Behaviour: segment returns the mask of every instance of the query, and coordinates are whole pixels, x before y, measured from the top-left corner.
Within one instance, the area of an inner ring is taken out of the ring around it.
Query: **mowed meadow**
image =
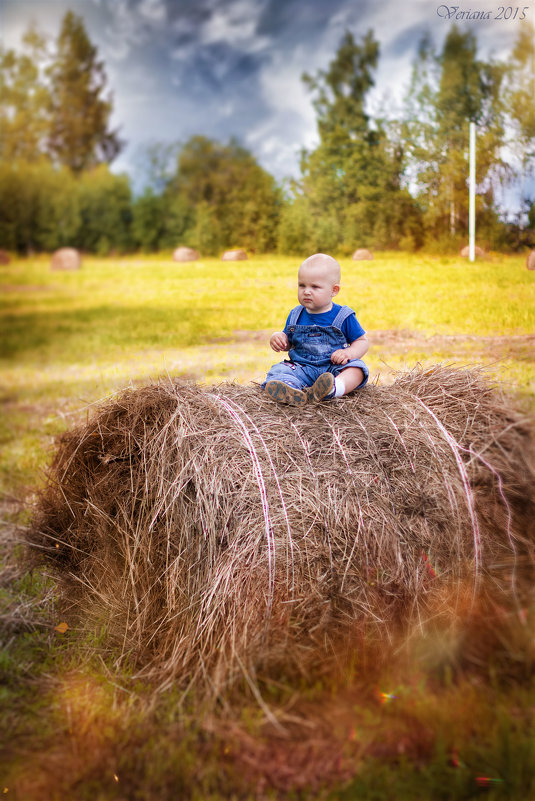
[[[194,697],[180,698],[171,691],[154,697],[150,687],[132,681],[125,670],[117,671],[104,632],[55,628],[68,620],[68,605],[58,599],[53,579],[45,568],[28,569],[24,560],[23,533],[58,435],[84,420],[98,402],[127,386],[140,386],[165,374],[205,384],[261,382],[269,366],[280,358],[269,349],[269,335],[283,327],[289,309],[296,305],[297,258],[261,255],[238,263],[209,258],[186,264],[173,263],[170,254],[108,258],[85,257],[79,272],[51,272],[48,256],[16,260],[0,268],[2,314],[0,467],[2,522],[0,593],[3,648],[0,664],[3,766],[0,787],[8,799],[217,799],[310,798],[400,800],[535,798],[535,687],[531,678],[535,655],[535,606],[512,619],[502,642],[503,659],[460,670],[448,656],[448,642],[420,643],[411,654],[378,675],[371,664],[356,667],[343,685],[270,686],[265,700],[275,717],[244,688],[243,698],[219,714],[200,715]],[[437,364],[479,365],[528,417],[535,415],[535,273],[526,270],[525,257],[494,254],[473,263],[459,257],[384,252],[363,263],[341,258],[342,286],[338,301],[353,307],[370,340],[369,362],[372,381],[390,384],[398,371]]]
[[[145,381],[166,373],[203,383],[262,381],[266,370],[277,358],[268,346],[270,333],[283,327],[288,312],[296,303],[297,258],[261,256],[245,262],[225,263],[213,258],[179,265],[168,256],[108,259],[86,258],[79,273],[50,272],[48,257],[16,261],[0,268],[2,295],[3,491],[9,494],[39,483],[39,470],[45,462],[50,437],[64,429],[87,406],[132,382]],[[383,253],[372,261],[356,262],[342,258],[342,289],[337,300],[353,307],[372,344],[367,359],[374,379],[389,382],[393,371],[430,363],[484,364],[512,393],[534,402],[535,277],[521,256],[497,256],[471,264],[460,258]]]

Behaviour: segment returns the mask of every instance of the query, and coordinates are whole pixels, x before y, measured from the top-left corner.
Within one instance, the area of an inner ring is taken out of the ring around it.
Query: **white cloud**
[[[223,117],[231,117],[235,110],[235,105],[232,101],[227,101],[220,106],[218,110],[219,110],[219,114]]]
[[[170,51],[170,59],[177,61],[188,61],[194,52],[195,47],[192,43],[187,45],[182,45]]]
[[[193,35],[197,28],[197,24],[192,19],[185,17],[178,17],[172,22],[171,26],[171,30],[175,33],[179,35]]]
[[[200,27],[199,36],[201,43],[205,45],[220,43],[226,43],[244,52],[251,53],[261,51],[269,45],[269,38],[256,35],[257,24],[262,10],[262,4],[253,5],[249,0],[233,0],[235,1],[216,8],[204,24]]]
[[[125,60],[138,46],[146,43],[161,31],[162,25],[166,19],[167,11],[163,0],[142,0],[137,7],[132,7],[128,0],[108,0],[107,9],[111,19],[104,28],[105,46],[105,55],[116,62]]]
[[[281,118],[264,123],[249,132],[245,138],[245,144],[255,155],[261,165],[279,180],[289,176],[298,177],[299,171],[299,154],[301,147],[298,136],[292,131],[292,136],[288,136],[288,124],[284,125],[285,119]]]
[[[107,5],[111,15],[111,21],[104,27],[105,55],[115,61],[122,61],[129,55],[133,47],[141,42],[142,36],[137,15],[132,13],[127,0],[117,0]]]
[[[151,21],[161,21],[167,18],[167,11],[163,0],[143,0],[138,7],[138,10],[141,16]]]
[[[318,145],[318,137],[316,124],[313,112],[309,115],[298,114],[295,109],[287,107],[274,110],[269,116],[248,130],[244,138],[245,144],[255,155],[265,168],[279,179],[290,175],[297,177],[299,170],[299,156],[301,148],[312,149]]]
[[[119,62],[127,58],[131,49],[131,45],[124,40],[117,39],[114,37],[110,36],[107,44],[105,48],[105,53],[106,57],[114,61]]]
[[[304,46],[299,46],[294,49],[290,58],[284,53],[277,54],[269,65],[265,66],[260,75],[260,84],[263,99],[273,113],[291,112],[301,118],[304,130],[315,129],[315,113],[313,109],[310,96],[305,87],[301,78],[302,74],[310,65],[310,55]]]
[[[338,31],[343,30],[351,23],[352,17],[352,13],[351,9],[343,8],[331,17],[329,18],[327,26],[330,29],[334,29]]]

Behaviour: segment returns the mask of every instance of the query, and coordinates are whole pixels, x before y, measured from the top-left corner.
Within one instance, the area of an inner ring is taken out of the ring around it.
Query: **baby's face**
[[[330,310],[332,306],[332,298],[339,292],[339,284],[335,283],[332,270],[327,267],[320,264],[310,265],[305,264],[300,267],[298,275],[298,299],[300,304],[304,306],[306,310],[312,313],[322,313]]]

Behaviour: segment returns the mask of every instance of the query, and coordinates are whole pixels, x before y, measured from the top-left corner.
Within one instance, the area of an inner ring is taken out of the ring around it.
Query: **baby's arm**
[[[276,332],[271,335],[270,341],[270,345],[272,349],[276,352],[285,351],[289,351],[289,343],[287,335],[283,332]]]
[[[369,344],[365,335],[363,335],[352,342],[349,347],[343,349],[339,349],[333,352],[331,356],[331,362],[342,365],[353,359],[360,359],[368,352]]]

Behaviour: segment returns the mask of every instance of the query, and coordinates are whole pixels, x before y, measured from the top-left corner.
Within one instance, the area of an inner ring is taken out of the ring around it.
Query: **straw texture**
[[[528,423],[473,369],[437,368],[400,375],[392,386],[371,386],[343,399],[295,408],[275,404],[259,387],[225,384],[210,389],[167,379],[139,389],[129,389],[102,405],[84,425],[61,436],[29,535],[32,545],[56,564],[68,598],[78,605],[81,620],[105,619],[112,640],[140,671],[164,688],[173,682],[186,688],[192,684],[219,695],[243,674],[252,687],[258,677],[316,670],[367,641],[382,643],[430,614],[444,589],[464,586],[463,605],[489,585],[497,597],[517,597],[528,583],[533,562],[534,473]]]

